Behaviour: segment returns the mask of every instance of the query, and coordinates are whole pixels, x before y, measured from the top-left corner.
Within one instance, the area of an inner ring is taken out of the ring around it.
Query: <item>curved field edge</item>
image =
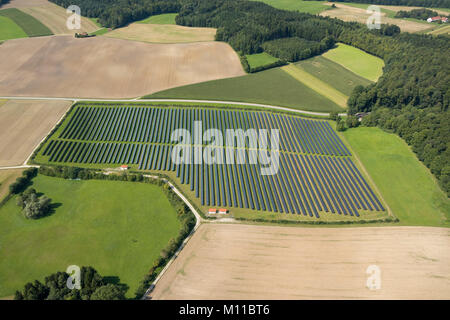
[[[28,282],[36,279],[43,280],[44,276],[59,271],[65,271],[69,265],[90,265],[97,269],[104,276],[118,277],[118,281],[128,286],[127,297],[134,297],[134,293],[140,282],[169,240],[176,237],[180,228],[180,223],[172,206],[160,187],[145,183],[96,180],[69,180],[39,175],[32,182],[32,187],[50,197],[56,208],[52,215],[36,220],[28,220],[24,218],[13,198],[0,208],[0,239],[3,247],[0,253],[0,297],[8,296]]]
[[[346,131],[342,134],[364,165],[389,206],[402,225],[450,227],[450,202],[430,172],[417,158],[405,142],[395,134],[385,132],[377,128],[360,127]]]
[[[279,68],[275,68],[260,72],[243,76],[231,78],[210,81],[174,88],[162,91],[142,97],[144,99],[196,99],[217,100],[256,103],[280,106],[296,109],[317,112],[323,112],[342,111],[342,108],[332,101],[324,97],[295,79]]]

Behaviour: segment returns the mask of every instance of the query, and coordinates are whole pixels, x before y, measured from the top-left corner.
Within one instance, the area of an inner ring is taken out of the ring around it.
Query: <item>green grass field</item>
[[[24,30],[17,25],[14,21],[7,17],[3,16],[0,15],[0,40],[6,40],[20,38],[24,38],[28,37]]]
[[[272,56],[264,52],[262,53],[256,54],[246,55],[247,60],[251,68],[255,68],[265,66],[278,61],[279,59]]]
[[[152,24],[169,24],[176,25],[175,18],[178,14],[179,13],[169,13],[167,14],[163,14],[151,16],[150,17],[143,20],[137,22],[137,23]]]
[[[35,18],[15,8],[10,8],[8,9],[0,10],[0,15],[9,18],[15,22],[29,37],[44,36],[51,35],[53,34],[50,29]]]
[[[33,188],[51,198],[53,203],[59,205],[52,215],[36,220],[28,220],[24,218],[13,198],[0,208],[0,297],[10,296],[27,282],[36,279],[42,280],[46,276],[57,271],[65,271],[68,266],[74,264],[79,266],[90,265],[97,269],[103,276],[119,276],[120,282],[130,286],[126,296],[132,297],[139,283],[170,239],[177,236],[180,225],[175,212],[160,187],[142,183],[91,180],[87,181],[77,181],[43,176],[39,176],[33,179]]]
[[[382,194],[385,200],[395,215],[399,218],[402,225],[441,226],[450,226],[449,220],[450,216],[450,201],[439,187],[431,173],[416,157],[405,142],[401,138],[394,134],[387,133],[378,128],[358,127],[360,128],[346,130],[343,135],[362,162]]]
[[[304,70],[300,65],[295,65],[291,64],[280,68],[286,72],[294,78],[315,91],[325,97],[329,99],[344,109],[346,108],[348,96],[337,90],[332,86],[323,81]]]
[[[166,90],[143,97],[146,98],[200,99],[214,100],[235,101],[275,105],[289,107],[296,109],[320,112],[342,111],[342,108],[330,100],[304,85],[279,68],[276,68],[260,72],[239,77],[210,81]]]
[[[96,31],[91,33],[91,35],[95,35],[98,36],[103,35],[109,32],[109,29],[107,28],[102,28]]]
[[[336,48],[330,50],[324,53],[323,57],[341,65],[356,74],[371,81],[377,81],[382,74],[384,65],[384,61],[381,59],[356,48],[342,43],[338,43]]]
[[[324,5],[324,2],[320,1],[314,1],[292,0],[260,0],[260,1],[278,9],[288,10],[293,11],[298,11],[313,14],[317,14],[321,12],[330,8],[329,6]]]
[[[360,85],[366,86],[372,83],[371,81],[359,76],[340,65],[332,61],[321,56],[317,56],[306,60],[302,60],[294,65],[299,66],[312,75],[348,96],[351,94],[355,86]]]

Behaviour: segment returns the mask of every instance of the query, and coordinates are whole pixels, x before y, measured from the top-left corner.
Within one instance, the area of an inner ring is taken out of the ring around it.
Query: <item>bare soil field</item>
[[[409,227],[327,228],[310,228],[232,224],[203,224],[160,280],[151,294],[151,299],[450,299],[450,230],[443,228]],[[380,269],[381,288],[377,290],[369,290],[366,286],[369,275],[365,272],[370,265],[377,265]]]
[[[344,21],[354,21],[362,23],[366,23],[367,20],[370,14],[366,13],[366,9],[362,9],[350,6],[343,4],[334,3],[336,6],[336,8],[324,11],[319,15],[327,16],[340,19]],[[431,28],[433,26],[423,23],[417,22],[400,19],[388,18],[385,13],[381,12],[381,24],[392,24],[396,25],[400,27],[401,31],[406,32],[417,32]],[[327,3],[330,5],[332,3]]]
[[[133,23],[126,27],[116,29],[106,34],[105,36],[115,38],[125,39],[145,42],[158,43],[184,43],[193,42],[212,41],[215,39],[216,29],[212,28],[197,28],[174,25],[143,24],[138,23]]]
[[[238,56],[228,44],[220,42],[208,42],[181,44],[152,44],[102,37],[76,39],[70,36],[55,36],[10,40],[0,45],[0,96],[72,97],[95,98],[132,98],[174,87],[205,81],[245,75]],[[12,61],[11,56],[15,57]]]
[[[45,25],[56,35],[73,34],[76,32],[93,32],[99,29],[92,21],[84,17],[81,18],[81,30],[69,30],[66,25],[67,18],[71,15],[66,13],[66,9],[59,6],[46,0],[11,0],[11,2],[1,7],[2,9],[12,7],[17,8],[41,21]]]
[[[24,163],[32,152],[53,127],[62,117],[71,105],[71,101],[52,101],[10,100],[0,107],[0,166],[11,166],[20,165]]]

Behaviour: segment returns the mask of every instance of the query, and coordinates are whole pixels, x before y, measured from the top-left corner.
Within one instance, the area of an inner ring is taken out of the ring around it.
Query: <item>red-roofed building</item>
[[[228,212],[228,210],[223,208],[220,208],[219,210],[219,214],[227,214]]]
[[[217,213],[217,209],[213,208],[210,208],[208,212],[210,214],[216,214]]]
[[[430,22],[435,22],[440,21],[445,23],[448,22],[448,18],[447,17],[435,16],[436,17],[431,17],[427,19],[427,22],[432,23]]]
[[[129,169],[128,165],[121,165],[120,168],[120,170],[128,170]]]

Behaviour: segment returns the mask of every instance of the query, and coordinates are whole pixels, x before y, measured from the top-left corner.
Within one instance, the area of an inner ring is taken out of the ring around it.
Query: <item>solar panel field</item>
[[[203,108],[136,105],[114,106],[79,104],[73,108],[63,123],[41,148],[35,160],[40,163],[62,164],[103,168],[111,168],[126,164],[137,170],[165,173],[174,180],[190,198],[194,198],[196,204],[203,209],[217,206],[229,208],[232,213],[236,211],[252,212],[289,213],[299,217],[314,219],[330,216],[358,219],[361,215],[368,214],[372,217],[385,216],[386,210],[370,183],[355,164],[352,154],[327,121],[308,119],[293,115],[261,111]],[[182,164],[172,163],[172,152],[179,141],[171,141],[171,133],[179,128],[202,135],[209,129],[214,128],[225,134],[227,129],[257,129],[279,129],[279,150],[273,149],[270,140],[265,151],[258,154],[248,140],[242,145],[209,146],[205,143],[189,144],[191,161],[195,150],[212,151],[223,158],[222,162],[209,164],[204,161],[199,164],[192,161]],[[273,175],[261,175],[262,168],[268,163],[270,152],[279,156],[279,171]],[[246,161],[230,164],[227,159],[245,157]],[[202,129],[195,126],[196,121],[202,121]],[[263,161],[257,161],[256,156],[261,155]]]

